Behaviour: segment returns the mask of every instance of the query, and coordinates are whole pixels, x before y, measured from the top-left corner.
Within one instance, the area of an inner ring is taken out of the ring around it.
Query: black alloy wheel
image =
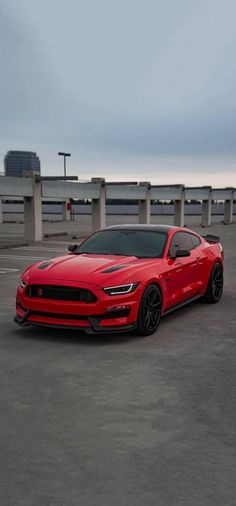
[[[138,327],[137,329],[139,334],[146,336],[153,334],[156,330],[159,324],[161,316],[162,304],[162,298],[160,290],[154,283],[148,286],[143,295],[139,309],[138,318],[138,322],[137,320]]]
[[[205,301],[209,303],[217,303],[220,299],[222,295],[223,289],[223,267],[221,263],[217,262],[213,267],[211,273],[208,284],[207,290],[204,297]]]

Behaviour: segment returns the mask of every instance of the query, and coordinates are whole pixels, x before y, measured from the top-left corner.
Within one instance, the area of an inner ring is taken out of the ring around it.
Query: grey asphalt
[[[30,328],[21,329],[14,324],[14,295],[21,271],[35,260],[61,254],[66,250],[66,239],[48,239],[47,243],[0,250],[0,440],[0,506],[157,506],[236,506],[235,465],[236,461],[235,440],[236,359],[235,354],[236,321],[236,224],[228,226],[216,225],[206,231],[220,234],[225,250],[225,289],[221,303],[211,306],[198,302],[163,318],[157,333],[145,339],[134,335],[90,336],[71,331]]]

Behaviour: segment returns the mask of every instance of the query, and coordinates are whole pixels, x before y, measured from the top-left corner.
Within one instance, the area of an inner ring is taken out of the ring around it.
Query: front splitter
[[[59,325],[46,323],[28,322],[26,318],[28,315],[24,318],[20,318],[17,316],[15,316],[14,320],[19,326],[24,327],[32,325],[32,326],[48,328],[53,328],[63,330],[63,329],[68,330],[76,330],[85,332],[87,334],[102,334],[119,333],[131,331],[137,329],[137,324],[135,323],[130,324],[121,326],[106,327],[102,327],[98,325],[98,317],[92,317],[88,318],[92,327],[88,327],[76,325],[77,326],[69,325]]]

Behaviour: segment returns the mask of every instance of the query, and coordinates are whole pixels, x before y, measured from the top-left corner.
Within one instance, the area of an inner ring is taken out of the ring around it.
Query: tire
[[[161,316],[162,304],[162,296],[159,288],[154,284],[150,284],[146,289],[142,297],[139,309],[137,323],[137,334],[144,336],[148,336],[152,334],[157,330],[160,320]]]
[[[220,299],[222,295],[223,291],[223,267],[221,263],[217,262],[212,268],[206,292],[203,298],[205,302],[210,303],[217,303]]]

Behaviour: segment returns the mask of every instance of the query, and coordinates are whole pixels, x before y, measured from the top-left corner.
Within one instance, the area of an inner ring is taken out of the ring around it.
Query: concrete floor
[[[91,337],[76,332],[28,328],[21,329],[14,324],[14,296],[20,273],[25,266],[43,258],[59,255],[66,250],[67,238],[56,238],[40,244],[0,250],[0,314],[1,318],[0,339],[0,502],[1,506],[158,506],[235,506],[236,487],[235,482],[235,431],[236,365],[235,348],[236,324],[236,224],[230,226],[216,225],[206,230],[220,235],[225,249],[225,289],[221,303],[211,306],[196,302],[163,319],[156,335],[143,339],[132,334]]]

